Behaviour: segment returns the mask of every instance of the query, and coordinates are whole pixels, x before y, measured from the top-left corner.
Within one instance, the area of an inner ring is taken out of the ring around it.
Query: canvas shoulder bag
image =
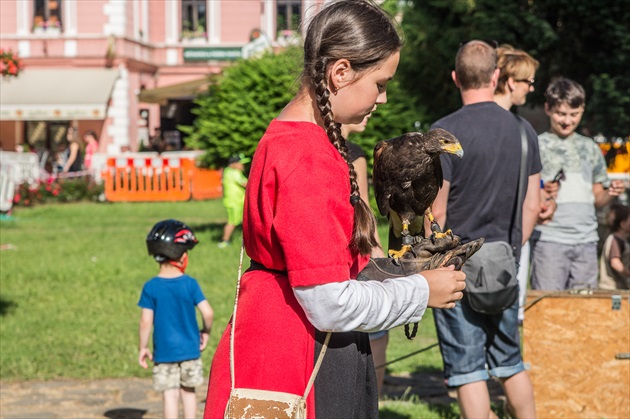
[[[250,419],[257,418],[306,419],[306,399],[314,383],[316,376],[324,357],[331,335],[330,331],[326,335],[325,340],[303,395],[265,390],[242,388],[236,388],[235,383],[234,360],[234,338],[239,289],[242,272],[242,264],[244,249],[241,245],[241,251],[236,292],[230,337],[230,359],[231,391],[223,419]]]
[[[483,314],[498,314],[512,305],[518,298],[519,293],[514,250],[518,244],[502,241],[496,242],[487,242],[463,265],[462,270],[466,275],[466,287],[464,291],[465,299],[472,309]],[[510,240],[513,241],[513,232],[521,217],[522,207],[521,196],[526,178],[526,167],[528,148],[525,130],[522,122],[519,117],[515,115],[519,125],[521,138],[522,151],[516,197],[515,208],[510,228]]]

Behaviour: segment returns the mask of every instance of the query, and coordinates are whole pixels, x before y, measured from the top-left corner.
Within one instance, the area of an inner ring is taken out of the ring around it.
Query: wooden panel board
[[[630,354],[630,293],[626,291],[592,291],[582,294],[564,292],[529,291],[523,329],[523,350],[524,360],[530,367],[529,371],[534,387],[538,418],[630,418],[630,359],[615,359],[618,354]],[[619,296],[620,306],[618,310],[613,310],[613,295]]]

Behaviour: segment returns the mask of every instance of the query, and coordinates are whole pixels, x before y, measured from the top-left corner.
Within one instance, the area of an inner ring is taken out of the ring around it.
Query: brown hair
[[[360,74],[374,68],[401,49],[402,41],[390,17],[380,7],[366,0],[343,0],[328,4],[315,16],[309,24],[304,44],[304,68],[302,74],[302,86],[312,86],[315,93],[317,105],[329,139],[349,165],[351,189],[350,201],[354,207],[354,226],[351,247],[363,255],[369,254],[377,243],[375,239],[375,218],[369,206],[360,198],[355,169],[348,157],[348,150],[341,132],[341,125],[335,121],[329,98],[330,92],[326,75],[329,66],[340,59],[347,59],[355,71]]]
[[[92,130],[88,130],[84,132],[83,136],[92,136],[98,143],[98,138],[96,132]]]
[[[611,232],[616,232],[620,230],[622,222],[630,218],[630,207],[619,203],[615,203],[610,205],[609,209],[609,213],[610,227]]]
[[[526,80],[530,75],[535,73],[539,67],[539,62],[524,51],[513,48],[511,45],[505,44],[497,48],[498,61],[497,66],[500,70],[500,74],[496,91],[501,94],[506,93],[506,83],[510,77],[516,80]]]
[[[463,90],[476,89],[488,86],[491,82],[493,73],[497,66],[497,52],[495,48],[483,41],[477,40],[473,40],[462,45],[457,53],[455,61],[455,71],[459,85]]]
[[[572,108],[578,108],[584,106],[586,97],[583,87],[578,83],[570,79],[564,78],[557,78],[550,83],[546,90],[544,95],[549,108],[553,108],[563,103],[567,104]]]

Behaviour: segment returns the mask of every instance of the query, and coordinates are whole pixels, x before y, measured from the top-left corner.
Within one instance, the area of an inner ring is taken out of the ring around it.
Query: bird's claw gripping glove
[[[458,236],[440,238],[434,241],[428,238],[422,238],[413,245],[412,250],[399,259],[393,258],[371,258],[366,266],[358,275],[357,280],[375,280],[382,281],[391,278],[407,276],[427,270],[453,265],[456,270],[460,270],[466,260],[481,248],[485,240],[481,238],[462,245]]]

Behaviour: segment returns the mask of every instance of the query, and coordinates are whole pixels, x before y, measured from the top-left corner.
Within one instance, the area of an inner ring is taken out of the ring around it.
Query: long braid
[[[324,58],[320,58],[314,65],[314,72],[311,79],[314,85],[316,95],[317,105],[324,123],[324,127],[330,141],[348,164],[351,192],[350,197],[350,201],[354,208],[354,218],[353,233],[351,245],[353,249],[363,255],[367,255],[371,253],[373,247],[378,245],[375,238],[375,230],[376,220],[370,208],[360,197],[356,171],[353,164],[349,160],[348,149],[344,138],[341,132],[341,124],[335,122],[329,98],[330,94],[325,75],[326,61]]]

